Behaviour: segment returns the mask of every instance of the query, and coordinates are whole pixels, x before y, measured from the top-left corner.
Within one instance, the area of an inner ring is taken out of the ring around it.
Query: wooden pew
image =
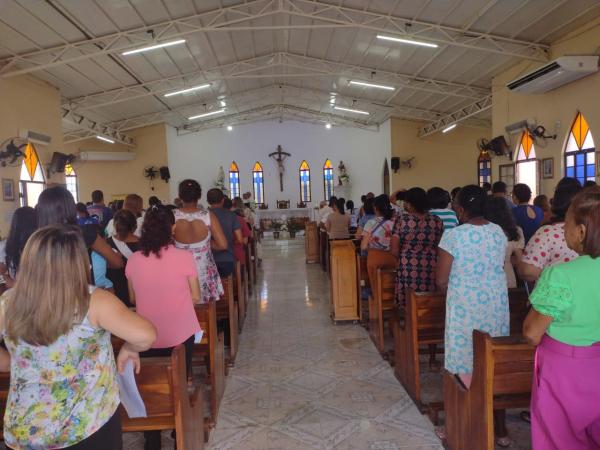
[[[257,242],[261,239],[262,235],[261,235],[254,229],[253,234],[251,241],[251,258],[252,262],[251,266],[252,272],[252,279],[254,283],[256,283],[257,277],[258,258],[257,249]]]
[[[305,225],[305,257],[306,263],[315,263],[319,262],[319,246],[318,227],[317,223],[312,221],[308,221]]]
[[[247,297],[245,289],[246,289],[246,285],[244,280],[245,276],[245,270],[239,261],[236,261],[235,268],[233,284],[234,282],[234,300],[237,304],[238,312],[238,333],[241,334],[244,322],[246,315]]]
[[[185,363],[185,353],[183,345],[179,345],[173,351],[171,357],[155,358],[142,358],[140,373],[136,375],[136,382],[147,410],[148,418],[129,418],[124,408],[120,406],[123,432],[136,432],[156,430],[169,430],[174,429],[176,433],[176,445],[179,450],[200,450],[204,448],[204,428],[197,425],[203,423],[203,407],[201,390],[197,387],[189,395]]]
[[[248,241],[248,242],[245,246],[245,263],[244,265],[245,277],[247,285],[247,289],[248,295],[253,295],[255,281],[253,273],[253,265],[254,261],[252,256],[253,252],[252,248],[255,243],[252,237]]]
[[[211,412],[208,427],[211,428],[215,426],[217,420],[219,408],[223,395],[225,387],[224,337],[222,332],[218,332],[217,327],[216,302],[195,305],[195,312],[201,327],[204,332],[200,343],[194,345],[194,356],[203,359],[206,365],[208,373],[208,382],[211,386],[210,391],[210,410]]]
[[[406,294],[406,305],[404,318],[394,322],[395,329],[394,334],[395,361],[394,368],[394,374],[423,413],[428,405],[423,404],[421,400],[421,390],[419,350],[421,346],[443,344],[444,340],[446,301],[446,295],[438,292],[417,292],[409,290]]]
[[[360,245],[360,240],[357,241],[355,241],[355,246],[358,242],[356,253],[358,272],[358,291],[360,310],[360,314],[361,324],[367,329],[369,325],[368,323],[370,303],[368,297],[365,301],[362,294],[364,289],[368,289],[370,286],[366,263],[367,265],[366,256],[361,256]]]
[[[372,294],[369,300],[369,335],[380,354],[386,358],[384,341],[385,323],[387,321],[389,326],[391,317],[395,309],[395,292],[396,270],[379,268],[377,271],[377,281],[376,286],[372,286]],[[368,281],[368,273],[366,277]]]
[[[319,231],[320,260],[321,266],[323,271],[327,272],[329,263],[328,258],[329,260],[329,240],[327,232],[324,228],[320,228]]]
[[[359,298],[358,285],[358,271],[356,261],[355,246],[351,240],[331,240],[331,316],[334,321],[346,321],[350,320],[355,321],[360,319],[358,299]]]
[[[6,408],[7,402],[8,393],[10,385],[10,372],[0,372],[0,440],[3,440],[3,421]]]
[[[233,366],[237,354],[238,338],[238,314],[237,304],[234,300],[233,276],[229,276],[221,279],[224,290],[224,294],[219,301],[216,302],[217,306],[217,320],[227,320],[229,325],[229,353],[226,359],[228,366]]]
[[[510,335],[521,335],[524,321],[530,309],[527,290],[523,289],[509,289],[508,291],[510,315]]]
[[[523,408],[529,407],[534,363],[534,347],[521,341],[520,336],[492,338],[486,333],[477,330],[473,331],[474,360],[473,380],[469,389],[465,389],[452,373],[445,371],[444,378],[445,425],[448,447],[452,450],[494,450],[494,428],[493,413],[494,409]]]

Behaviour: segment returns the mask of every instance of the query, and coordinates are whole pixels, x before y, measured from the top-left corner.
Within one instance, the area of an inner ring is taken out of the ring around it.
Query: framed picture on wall
[[[4,179],[3,177],[2,182],[2,191],[3,201],[14,201],[15,199],[14,188],[14,181],[11,179]]]
[[[550,179],[554,178],[554,158],[545,158],[547,159],[542,159],[542,178],[545,179]]]

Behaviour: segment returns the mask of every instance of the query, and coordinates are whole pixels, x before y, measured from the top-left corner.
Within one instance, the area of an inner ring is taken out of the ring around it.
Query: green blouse
[[[549,336],[561,342],[575,346],[589,346],[600,341],[600,258],[593,259],[588,256],[581,256],[573,261],[547,268],[543,271],[535,289],[530,296],[530,300],[535,310],[544,315],[552,317],[553,320],[547,330]]]

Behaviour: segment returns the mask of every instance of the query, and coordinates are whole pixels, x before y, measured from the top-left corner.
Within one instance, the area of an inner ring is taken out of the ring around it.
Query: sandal
[[[507,436],[503,437],[501,437],[496,439],[496,444],[501,447],[504,448],[510,447],[512,443],[511,439]]]
[[[435,427],[434,431],[437,437],[442,441],[446,441],[447,439],[447,435],[444,427]]]
[[[522,411],[520,414],[520,418],[525,422],[530,424],[531,422],[531,416],[530,411]]]

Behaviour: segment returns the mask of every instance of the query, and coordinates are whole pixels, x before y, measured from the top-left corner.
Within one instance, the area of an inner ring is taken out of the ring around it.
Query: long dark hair
[[[374,200],[374,207],[381,215],[385,220],[391,220],[393,214],[393,210],[390,203],[388,196],[384,194],[377,196]]]
[[[175,223],[175,218],[172,210],[162,205],[152,207],[146,212],[142,228],[142,235],[139,241],[139,246],[144,256],[148,257],[152,252],[160,259],[160,253],[162,249],[167,247],[173,243],[172,228]]]
[[[501,197],[488,196],[486,200],[484,215],[485,219],[500,226],[503,230],[509,241],[519,241],[519,233],[511,210],[506,199]]]
[[[335,204],[339,213],[342,215],[345,215],[345,202],[343,198],[338,198],[340,199],[337,199]]]
[[[476,185],[469,185],[462,188],[457,195],[457,204],[464,209],[464,211],[468,214],[470,218],[484,216],[485,208],[485,203],[487,195],[483,188]]]
[[[75,225],[77,222],[77,214],[75,202],[71,193],[64,186],[54,186],[46,189],[40,194],[36,208],[38,219],[38,227],[42,227],[50,225],[57,225],[64,224]]]
[[[563,222],[572,200],[583,188],[580,183],[576,178],[565,177],[560,180],[555,189],[552,204],[552,214],[553,212],[552,222],[555,223]]]
[[[37,216],[35,209],[25,206],[17,209],[13,216],[9,233],[6,244],[6,265],[12,277],[17,273],[22,253],[29,238],[36,230],[38,225]]]

